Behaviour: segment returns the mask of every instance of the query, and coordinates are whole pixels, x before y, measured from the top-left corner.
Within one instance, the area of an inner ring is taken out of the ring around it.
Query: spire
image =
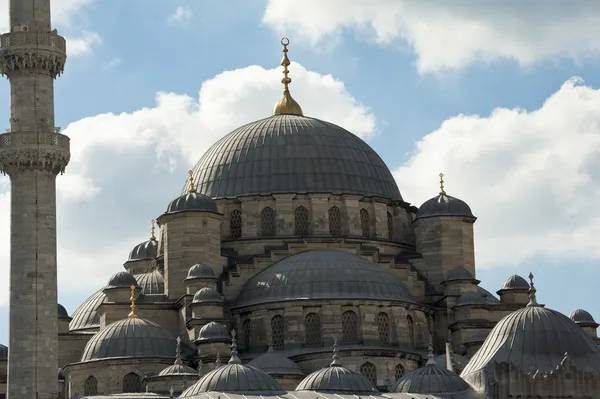
[[[284,90],[283,95],[279,101],[276,104],[273,110],[273,115],[278,115],[289,114],[302,116],[303,114],[301,107],[292,97],[289,91],[289,85],[292,80],[288,76],[289,72],[288,67],[291,63],[287,55],[288,50],[287,47],[289,44],[289,39],[285,38],[281,38],[281,43],[283,46],[283,57],[281,64],[284,68],[284,77],[281,81],[284,85]]]
[[[181,357],[181,339],[178,335],[177,339],[176,354],[175,366],[176,365],[183,365],[183,363]]]
[[[156,223],[155,219],[152,219],[151,222],[151,233],[150,240],[152,241],[156,241],[155,230],[155,223]]]
[[[232,338],[231,343],[231,357],[228,363],[231,364],[241,364],[241,360],[238,356],[236,338],[236,334],[235,330],[232,330],[231,334]]]
[[[270,353],[274,352],[273,343],[272,344],[272,339],[269,340],[268,353]]]
[[[174,389],[172,385],[169,390],[170,398],[173,398],[174,396]]]
[[[337,342],[337,338],[334,338],[333,351],[332,362],[330,363],[330,367],[342,366],[342,365],[339,359],[338,353]]]
[[[442,195],[446,195],[446,193],[444,189],[444,179],[443,181],[444,174],[442,173],[439,174],[440,180],[440,190],[439,194]]]
[[[534,275],[530,272],[529,276],[528,276],[530,280],[529,297],[529,301],[527,305],[527,307],[532,307],[541,306],[537,303],[536,294],[537,291],[534,285],[533,279]]]
[[[130,287],[131,291],[131,295],[130,298],[131,304],[130,309],[131,307],[131,312],[129,313],[128,318],[132,319],[139,318],[139,317],[136,313],[136,302],[135,291],[136,287],[132,284]]]
[[[433,338],[431,334],[429,336],[428,357],[427,355],[428,359],[426,365],[436,365],[435,358],[434,360],[433,345]]]
[[[189,177],[188,182],[189,180],[189,186],[188,191],[189,193],[193,193],[197,191],[196,190],[194,183],[193,175],[193,171],[189,169],[188,173]]]
[[[221,367],[222,364],[220,355],[220,351],[217,349],[215,364],[215,369]]]

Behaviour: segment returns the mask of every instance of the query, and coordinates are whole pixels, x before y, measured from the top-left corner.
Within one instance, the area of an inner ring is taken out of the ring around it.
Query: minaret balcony
[[[15,170],[26,168],[44,169],[53,171],[56,173],[63,173],[70,159],[70,141],[69,137],[59,133],[17,132],[10,132],[8,133],[0,134],[0,172],[9,174]]]
[[[49,74],[53,77],[60,75],[64,70],[64,66],[66,59],[66,43],[65,39],[57,34],[56,30],[49,32],[43,32],[17,31],[0,35],[0,74],[5,75],[22,70],[28,70],[35,69]]]

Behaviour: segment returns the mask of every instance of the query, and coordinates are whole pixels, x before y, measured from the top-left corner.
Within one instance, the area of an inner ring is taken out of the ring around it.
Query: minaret
[[[68,137],[60,134],[54,123],[54,79],[63,72],[66,56],[65,40],[50,28],[50,0],[10,0],[10,32],[0,35],[0,74],[7,76],[10,82],[10,128],[0,135],[0,172],[9,175],[11,183],[11,237],[9,350],[8,373],[8,399],[56,399],[58,387],[57,273],[56,250],[56,175],[64,171],[70,157]]]

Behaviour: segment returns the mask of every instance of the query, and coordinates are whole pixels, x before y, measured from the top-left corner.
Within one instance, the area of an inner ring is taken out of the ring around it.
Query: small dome
[[[223,299],[222,295],[217,292],[214,288],[210,287],[203,287],[194,294],[193,303],[197,303],[214,302],[223,303]]]
[[[592,315],[588,312],[582,309],[578,309],[574,311],[569,316],[572,321],[581,326],[598,326],[598,323],[596,323]]]
[[[529,284],[524,278],[520,276],[515,274],[508,278],[504,283],[501,289],[502,290],[521,290],[528,291],[529,289]]]
[[[176,351],[176,339],[171,336],[167,331],[157,324],[150,321],[138,318],[127,318],[108,325],[93,336],[86,345],[81,358],[81,362],[99,359],[114,358],[173,358]]]
[[[134,276],[141,290],[144,295],[160,294],[164,294],[164,278],[160,271],[156,270],[141,274],[138,274]]]
[[[311,391],[327,393],[336,393],[344,395],[373,394],[378,392],[369,380],[361,374],[338,365],[333,365],[314,372],[304,378],[297,387],[295,391]]]
[[[65,307],[60,304],[58,304],[58,312],[57,314],[59,318],[69,318],[68,312],[67,311]]]
[[[315,300],[330,300],[341,299],[364,300],[378,300],[400,302],[414,302],[408,289],[402,281],[376,264],[358,255],[347,252],[334,250],[312,250],[292,255],[270,266],[250,279],[244,286],[236,301],[236,307],[260,304],[310,299]]]
[[[188,211],[197,212],[207,212],[218,213],[216,202],[211,198],[203,194],[200,194],[196,192],[188,192],[177,198],[168,205],[166,213],[172,213]]]
[[[8,347],[2,344],[0,344],[0,361],[7,361],[8,359]]]
[[[189,376],[198,377],[198,371],[186,365],[182,364],[174,364],[166,368],[159,372],[158,376]]]
[[[197,341],[220,341],[224,340],[228,341],[230,340],[230,336],[226,326],[222,324],[213,321],[207,324],[200,329]]]
[[[101,289],[87,299],[73,312],[69,327],[69,331],[76,331],[94,329],[100,327],[100,318],[97,312],[97,310],[101,304],[106,300],[106,296]]]
[[[268,352],[259,356],[247,364],[261,370],[274,377],[281,376],[299,376],[304,377],[305,375],[297,364],[288,358],[276,352],[270,347]]]
[[[432,357],[425,366],[409,373],[398,380],[394,385],[391,391],[395,393],[432,394],[446,394],[463,392],[470,388],[469,384],[465,381],[457,374],[452,371],[440,367],[436,364]]]
[[[158,243],[157,239],[150,239],[139,244],[135,246],[132,250],[129,255],[128,261],[151,260],[157,257]]]
[[[465,202],[457,198],[445,194],[441,194],[428,200],[418,209],[415,220],[433,217],[440,217],[444,216],[457,217],[463,217],[471,219],[475,222],[475,218],[470,208]]]
[[[471,272],[462,266],[457,266],[448,272],[446,281],[467,280],[473,280],[474,278]]]
[[[457,301],[456,306],[462,306],[485,305],[495,305],[500,303],[500,300],[488,291],[480,287],[477,287],[477,291],[472,291],[466,292],[461,295]]]
[[[467,357],[460,355],[456,353],[452,353],[452,363],[454,368],[457,372],[461,372],[465,368],[469,361]],[[441,354],[443,355],[436,356],[434,359],[439,368],[446,369],[447,367],[447,363],[446,354]]]
[[[217,279],[215,274],[213,270],[209,265],[203,264],[197,264],[192,266],[189,270],[187,275],[186,280],[194,279],[213,280]]]
[[[138,282],[134,276],[126,272],[118,272],[110,278],[105,288],[128,288],[132,285],[138,287]]]

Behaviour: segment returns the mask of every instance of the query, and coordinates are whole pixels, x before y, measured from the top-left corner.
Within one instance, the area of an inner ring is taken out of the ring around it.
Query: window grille
[[[309,235],[309,213],[307,209],[303,206],[298,206],[294,211],[294,233],[296,236],[300,236],[304,237]]]
[[[334,236],[338,236],[342,235],[342,230],[341,213],[339,207],[333,206],[328,210],[329,224],[329,230],[330,234]]]
[[[275,236],[275,229],[276,231],[275,224],[276,224],[275,217],[275,211],[270,207],[265,207],[261,212],[260,218],[261,224],[261,237],[271,237]]]
[[[370,219],[369,214],[367,210],[363,208],[363,209],[360,210],[360,219],[361,223],[362,235],[365,237],[370,237],[371,233],[370,224]]]
[[[321,329],[320,316],[316,313],[309,313],[305,319],[305,340],[306,344],[310,344],[313,345],[321,343]]]
[[[412,349],[416,346],[415,345],[414,323],[413,320],[411,316],[407,316],[407,326],[409,339],[409,343]]]
[[[236,209],[231,212],[230,217],[230,237],[233,238],[240,238],[242,235],[242,216],[241,211]]]
[[[142,392],[142,386],[140,377],[134,373],[128,373],[123,379],[123,393],[137,393]]]
[[[390,338],[390,323],[388,314],[383,312],[379,312],[376,319],[377,320],[378,332],[379,339],[380,343],[385,344],[389,344]]]
[[[284,318],[280,315],[275,315],[271,320],[271,339],[272,345],[274,349],[279,349],[284,347]]]
[[[251,323],[249,319],[244,320],[242,327],[243,329],[244,350],[246,351],[250,351],[251,339]]]
[[[342,314],[342,325],[343,343],[359,343],[358,323],[358,319],[357,314],[353,311],[347,311]]]
[[[397,364],[395,367],[395,381],[397,381],[404,376],[404,368],[401,364]]]
[[[391,213],[389,212],[387,212],[387,220],[388,236],[389,240],[393,240],[394,238],[394,226],[393,217]]]
[[[98,383],[96,378],[92,376],[90,376],[85,380],[84,387],[84,395],[87,396],[93,396],[98,394]]]
[[[377,385],[377,371],[375,365],[369,362],[365,362],[367,363],[362,364],[360,368],[360,373],[370,381],[373,385],[375,388]]]

